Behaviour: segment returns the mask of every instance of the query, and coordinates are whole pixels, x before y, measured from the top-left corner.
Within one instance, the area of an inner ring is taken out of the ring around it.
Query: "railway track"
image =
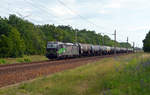
[[[96,61],[102,58],[107,57],[111,57],[115,55],[106,55],[104,56],[99,56],[89,57],[77,58],[71,59],[57,60],[43,61],[39,62],[23,63],[12,64],[4,65],[0,65],[0,87],[2,87],[13,84],[23,81],[32,79],[36,77],[47,75],[57,72],[62,71],[68,69],[74,68],[91,62]],[[118,54],[117,56],[121,55],[125,55],[123,54]]]
[[[15,68],[26,67],[37,65],[43,65],[47,64],[52,65],[59,65],[55,63],[58,62],[56,63],[61,62],[62,65],[63,63],[62,62],[66,61],[64,62],[68,61],[66,62],[70,61],[74,61],[83,60],[81,59],[85,60],[95,58],[100,58],[112,56],[113,55],[106,55],[104,56],[100,56],[88,57],[84,57],[71,59],[57,60],[52,60],[44,61],[36,62],[22,63],[16,63],[12,64],[0,65],[0,71],[4,71],[3,70]]]

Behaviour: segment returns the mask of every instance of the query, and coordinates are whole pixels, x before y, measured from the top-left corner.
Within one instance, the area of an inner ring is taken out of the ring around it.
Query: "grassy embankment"
[[[36,62],[41,61],[48,60],[45,56],[39,55],[34,55],[32,56],[25,56],[21,58],[0,58],[0,64],[10,64],[17,63],[30,62]]]
[[[131,54],[127,56],[122,56],[114,58],[106,58],[102,59],[99,61],[92,64],[87,64],[87,65],[76,68],[77,69],[68,70],[51,75],[47,77],[43,77],[27,83],[23,83],[19,85],[12,87],[4,88],[0,90],[0,95],[150,95],[150,54],[146,54],[142,53],[143,54]]]

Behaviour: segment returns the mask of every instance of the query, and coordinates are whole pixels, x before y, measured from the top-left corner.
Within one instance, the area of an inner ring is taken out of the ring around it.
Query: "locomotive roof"
[[[75,45],[77,44],[69,43],[58,42],[52,41],[46,42],[49,44],[58,44],[71,45]]]
[[[62,44],[64,43],[60,42],[51,41],[46,42],[49,44]]]
[[[72,43],[64,43],[67,45],[75,45]]]

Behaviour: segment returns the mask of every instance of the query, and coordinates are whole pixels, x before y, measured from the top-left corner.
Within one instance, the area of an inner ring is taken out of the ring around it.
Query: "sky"
[[[15,14],[20,17],[24,19],[28,20],[36,24],[41,24],[39,25],[46,24],[65,25],[69,25],[73,27],[74,28],[92,30],[96,31],[96,33],[100,33],[103,35],[107,35],[112,39],[114,39],[114,30],[116,30],[117,34],[117,41],[122,42],[126,42],[128,36],[129,40],[129,44],[135,42],[135,46],[142,47],[143,43],[142,42],[149,30],[150,26],[150,12],[149,14],[150,6],[150,1],[148,0],[1,0],[0,5],[1,6],[0,11],[0,16],[3,17],[8,17],[10,13],[11,14]]]

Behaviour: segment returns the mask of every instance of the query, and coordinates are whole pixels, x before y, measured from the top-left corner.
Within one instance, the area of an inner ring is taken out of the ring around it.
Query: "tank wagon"
[[[98,45],[92,45],[92,54],[93,56],[102,55],[102,50],[100,46]]]
[[[102,55],[106,55],[111,53],[111,47],[107,46],[100,46],[102,51]]]
[[[78,43],[78,44],[71,43],[55,42],[47,42],[46,53],[46,57],[50,59],[57,58],[68,58],[72,57],[87,56],[92,56],[107,55],[114,54],[115,49],[114,47],[104,46],[97,45],[87,44]],[[122,48],[116,47],[116,53],[125,53],[129,52],[127,53],[133,52],[133,49],[131,48],[125,49],[127,48]]]
[[[82,44],[80,43],[78,44],[79,50],[80,55],[85,56],[90,56],[92,52],[92,45],[90,44]]]

